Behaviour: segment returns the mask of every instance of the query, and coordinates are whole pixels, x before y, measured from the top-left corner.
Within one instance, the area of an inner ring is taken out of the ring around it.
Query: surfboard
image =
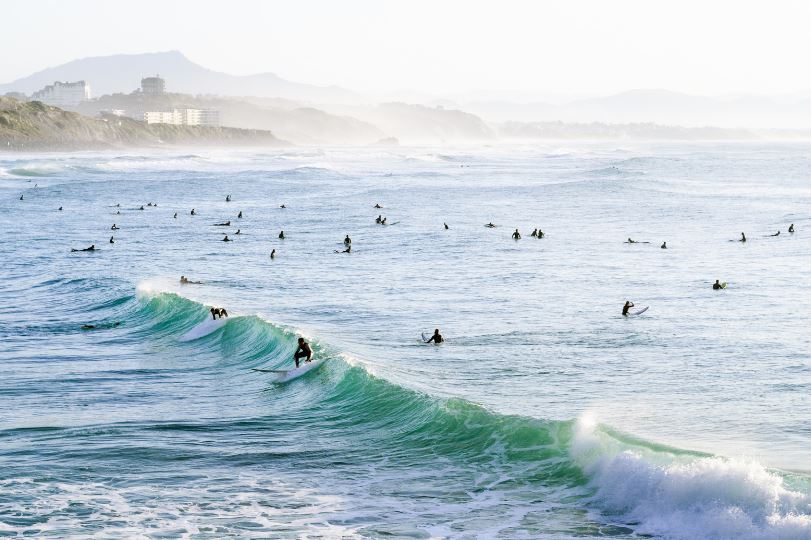
[[[645,312],[649,309],[649,306],[646,306],[634,312],[630,313],[630,315],[635,316],[640,315]]]
[[[427,343],[430,338],[431,337],[426,337],[426,333],[424,332],[422,332],[421,335],[422,341],[425,343]]]
[[[223,327],[229,320],[226,316],[226,318],[211,319],[211,318],[197,325],[179,338],[179,341],[186,342],[201,338],[210,334]]]
[[[285,371],[281,370],[276,371],[277,375],[273,382],[280,384],[286,383],[296,379],[305,375],[308,373],[317,369],[325,363],[324,358],[303,363],[297,368]]]
[[[723,282],[720,284],[722,289],[726,289],[727,287],[727,282]]]

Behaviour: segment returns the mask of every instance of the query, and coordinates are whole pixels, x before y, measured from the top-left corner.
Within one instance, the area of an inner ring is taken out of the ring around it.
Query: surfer
[[[227,202],[231,202],[231,195],[229,195],[231,194],[227,195],[225,201]]]
[[[225,317],[226,319],[228,316],[228,315],[227,311],[223,308],[219,308],[218,312],[220,317],[221,318]]]
[[[627,243],[631,244],[638,243],[638,242],[633,240],[633,239],[629,237],[627,240]]]
[[[23,201],[21,200],[24,200],[24,196],[22,193],[19,199],[19,200]]]
[[[745,235],[744,232],[741,232],[741,239],[738,241],[742,242],[746,242],[747,240]]]
[[[270,254],[270,258],[273,259],[275,259],[276,255],[276,251],[277,250],[273,249]]]
[[[111,244],[116,243],[114,242],[114,238],[112,235],[109,240],[110,245]]]
[[[144,211],[143,210],[145,209],[143,205],[141,205],[139,209],[140,210]]]
[[[215,223],[214,226],[230,226],[230,221],[226,221],[228,222]]]
[[[174,219],[178,218],[177,217],[177,212],[175,212],[173,216]]]
[[[660,246],[661,248],[662,249],[667,249],[666,241]]]
[[[629,314],[629,309],[635,305],[632,302],[626,301],[623,308],[622,313],[623,316],[628,316]]]
[[[241,210],[238,214],[237,218],[240,219],[243,217],[243,214]]]
[[[180,283],[183,284],[202,284],[202,282],[200,281],[193,281],[189,280],[186,276],[181,276],[180,279]]]
[[[378,209],[382,209],[383,207],[378,203],[377,202],[374,206],[374,208]]]
[[[212,307],[210,310],[210,314],[211,313],[214,320],[216,320],[219,313],[219,310],[216,308]]]
[[[192,216],[196,215],[195,209],[193,208],[190,213]]]
[[[281,239],[285,239],[284,231],[283,230],[279,232],[278,238]]]
[[[445,224],[443,221],[443,223],[445,230],[449,230],[449,227],[446,222]]]
[[[376,223],[378,224],[382,223],[382,215],[379,215],[376,219]]]
[[[387,220],[388,219],[384,217],[381,222],[382,225],[386,225]]]
[[[515,229],[514,233],[512,234],[512,238],[515,240],[521,239],[521,236],[518,229]]]
[[[544,236],[545,236],[543,232],[539,227],[537,237],[539,239],[544,238]]]
[[[538,232],[537,227],[536,230],[535,228],[531,234],[531,237],[536,237],[537,239]]]
[[[114,223],[111,228],[111,230],[119,230],[119,227]]]
[[[304,339],[303,337],[298,337],[298,348],[294,354],[294,358],[297,369],[299,366],[300,359],[306,357],[306,362],[310,362],[312,357],[312,351],[308,343]]]
[[[280,205],[281,210],[282,209],[286,209],[287,208],[285,204],[284,204]]]
[[[485,225],[485,227],[490,228],[494,228],[497,226],[490,222],[489,223]]]
[[[720,283],[718,279],[716,279],[716,280],[712,287],[714,291],[715,290],[720,290],[724,288],[724,286]]]
[[[771,237],[775,237],[780,235],[780,231],[779,230],[774,234],[770,235]]]
[[[432,343],[439,344],[444,342],[444,338],[442,336],[439,332],[439,329],[435,329],[434,334],[425,342],[428,343]]]
[[[345,246],[347,246],[351,245],[352,241],[348,234],[347,234],[343,242]]]
[[[72,247],[71,252],[78,252],[91,251],[95,251],[95,245],[92,245],[88,247],[83,249],[77,249],[73,248]]]
[[[242,234],[241,233],[241,229],[238,229],[235,234],[236,235]]]
[[[222,240],[222,241],[227,242],[233,241],[228,237],[227,233]]]
[[[63,207],[61,206],[57,209],[60,211],[64,210],[63,209]]]
[[[794,224],[792,223],[788,229],[788,232],[792,234],[795,232],[794,228]],[[61,211],[61,206],[60,209]]]

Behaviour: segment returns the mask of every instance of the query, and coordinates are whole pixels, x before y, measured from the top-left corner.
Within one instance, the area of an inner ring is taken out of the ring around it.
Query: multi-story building
[[[156,75],[157,76],[142,78],[141,83],[141,89],[142,93],[150,95],[159,95],[165,93],[165,80]]]
[[[219,111],[215,110],[199,109],[187,109],[174,109],[171,111],[152,111],[144,113],[144,121],[148,124],[156,124],[187,125],[193,126],[197,125],[204,126],[220,126]]]
[[[49,85],[33,94],[31,99],[37,101],[41,101],[50,105],[61,107],[75,107],[81,102],[89,100],[91,96],[90,85],[84,81],[70,82],[62,82],[56,81],[53,85]]]

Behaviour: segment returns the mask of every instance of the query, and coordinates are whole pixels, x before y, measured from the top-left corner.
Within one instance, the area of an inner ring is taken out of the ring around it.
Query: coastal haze
[[[577,1],[560,4],[522,2],[144,2],[126,7],[90,0],[4,6],[4,61],[0,63],[0,221],[8,237],[0,246],[6,272],[0,283],[0,488],[0,536],[48,538],[654,538],[684,540],[811,540],[811,362],[806,307],[811,301],[811,72],[803,69],[810,5],[785,1],[768,5]],[[319,367],[288,383],[299,336],[310,342]],[[225,307],[230,315],[208,335],[212,307]],[[423,343],[436,327],[445,338],[441,346]]]

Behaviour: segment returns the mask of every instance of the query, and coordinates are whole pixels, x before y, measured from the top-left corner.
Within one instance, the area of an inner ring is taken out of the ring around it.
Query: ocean
[[[0,301],[0,536],[45,538],[520,538],[811,539],[811,334],[808,329],[811,280],[811,149],[807,143],[626,143],[489,146],[160,150],[0,155],[0,254],[3,262]],[[254,369],[290,369],[298,336],[305,336],[325,365],[285,385]],[[231,317],[222,329],[187,343],[178,338],[208,318],[210,306],[226,307]],[[445,338],[443,345],[425,345],[420,336],[438,327]],[[631,318],[620,315],[626,299],[649,311]],[[344,235],[352,237],[352,253],[342,253]],[[180,285],[181,274],[204,284]],[[723,291],[712,290],[715,279],[729,284]],[[95,244],[95,252],[70,252]]]

